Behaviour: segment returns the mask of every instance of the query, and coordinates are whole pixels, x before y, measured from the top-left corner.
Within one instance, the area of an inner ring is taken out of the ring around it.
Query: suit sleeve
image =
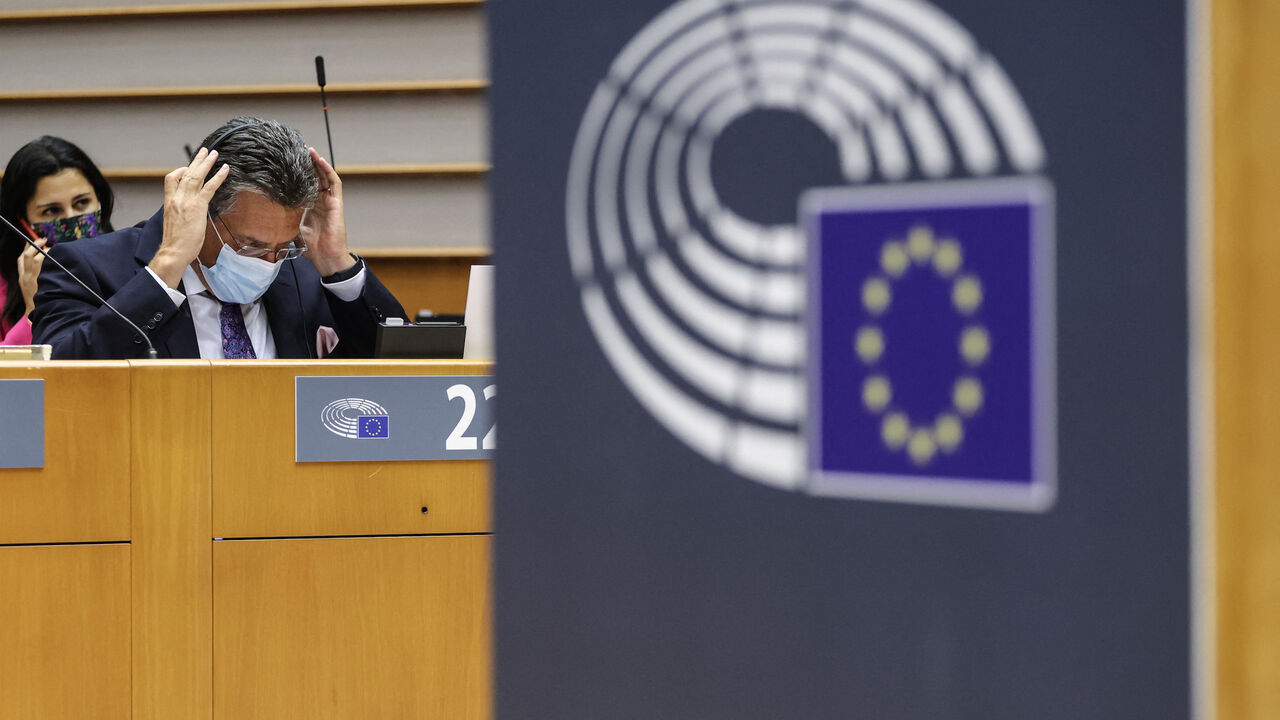
[[[121,359],[145,357],[147,342],[56,264],[46,262],[41,273],[31,319],[36,343],[52,345],[53,359]],[[62,243],[49,253],[148,334],[154,343],[159,344],[175,327],[170,321],[179,314],[179,309],[156,281],[140,267],[122,287],[114,288],[104,287],[101,278],[94,270],[94,263],[73,243]]]
[[[374,355],[377,328],[380,322],[390,317],[398,317],[409,320],[402,306],[366,265],[364,271],[366,275],[364,286],[360,296],[349,302],[342,301],[331,292],[324,292],[332,316],[336,324],[335,328],[339,341],[331,356],[338,358],[370,358]]]

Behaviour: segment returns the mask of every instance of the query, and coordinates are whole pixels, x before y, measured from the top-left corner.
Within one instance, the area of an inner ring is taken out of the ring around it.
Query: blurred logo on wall
[[[921,0],[681,0],[652,20],[623,47],[590,97],[574,143],[566,189],[566,222],[571,265],[590,327],[610,364],[640,404],[674,436],[709,460],[752,480],[785,489],[825,492],[829,486],[816,482],[809,443],[810,282],[815,272],[808,238],[798,218],[769,224],[727,206],[713,181],[712,151],[728,126],[757,112],[791,113],[817,126],[829,141],[845,188],[904,189],[977,178],[1034,178],[1045,169],[1045,150],[1026,106],[1004,70],[957,21]],[[917,437],[924,421],[909,415],[904,431],[842,439],[910,463],[929,454],[929,461],[907,468],[906,476],[961,456],[976,415],[992,411],[981,368],[957,391],[953,385],[948,409],[931,418],[932,454]],[[915,269],[927,234],[932,240],[928,263],[959,261],[956,272],[977,282],[978,235],[963,237],[923,216],[906,219],[874,240],[877,251],[898,242]],[[844,344],[870,357],[876,338],[863,306],[846,308],[860,323]],[[976,356],[985,337],[990,358],[1003,347],[992,326],[975,322],[960,343]],[[893,390],[892,373],[872,363],[852,372],[861,384],[878,377],[868,392],[873,399]],[[952,374],[955,348],[921,371],[931,382]],[[864,285],[869,267],[845,267],[840,282]],[[966,416],[962,399],[986,392],[982,407]],[[881,424],[898,413],[887,401],[875,415]],[[877,326],[882,343],[896,333],[889,326]],[[905,293],[917,279],[912,272],[896,290]]]

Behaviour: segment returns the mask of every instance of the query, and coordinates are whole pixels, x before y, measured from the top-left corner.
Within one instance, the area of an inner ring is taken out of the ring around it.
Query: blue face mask
[[[200,266],[206,282],[215,296],[221,301],[242,304],[254,302],[264,294],[273,282],[281,269],[282,262],[272,263],[262,259],[242,256],[236,253],[227,245],[223,244],[214,265],[210,267]]]

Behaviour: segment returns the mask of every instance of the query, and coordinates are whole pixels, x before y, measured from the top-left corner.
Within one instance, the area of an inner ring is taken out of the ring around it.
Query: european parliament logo
[[[390,419],[387,410],[382,406],[372,401],[360,398],[342,398],[329,403],[322,409],[320,419],[325,428],[335,435],[350,439],[386,439],[390,437]]]
[[[810,490],[818,494],[1043,511],[1053,502],[1055,489],[1054,254],[1051,187],[1037,177],[817,191],[805,195],[804,210],[810,237]]]

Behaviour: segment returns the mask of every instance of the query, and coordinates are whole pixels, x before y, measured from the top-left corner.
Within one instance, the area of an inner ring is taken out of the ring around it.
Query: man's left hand
[[[334,274],[352,267],[356,262],[348,250],[345,223],[341,180],[331,164],[312,146],[309,150],[319,184],[319,193],[314,207],[308,211],[302,240],[307,244],[309,258],[322,277]]]

